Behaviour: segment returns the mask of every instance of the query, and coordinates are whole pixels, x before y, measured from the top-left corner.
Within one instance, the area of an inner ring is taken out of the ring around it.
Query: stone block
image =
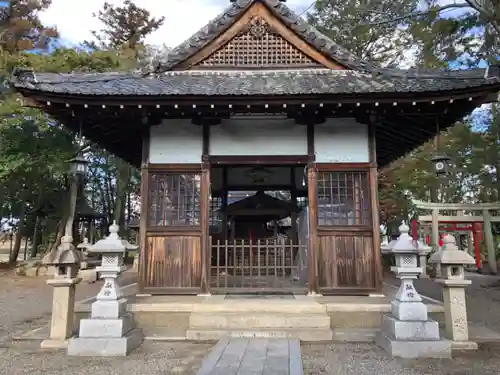
[[[96,270],[97,269],[81,269],[78,273],[78,275],[81,279],[82,277],[82,282],[91,283],[93,283],[97,281],[98,279],[98,274]]]
[[[68,355],[73,356],[125,356],[141,345],[144,338],[141,329],[134,329],[126,334],[124,337],[114,338],[107,337],[93,338],[80,338],[80,337],[70,340],[68,347]]]
[[[277,313],[272,314],[264,313],[223,313],[219,314],[193,313],[190,317],[190,328],[197,328],[232,329],[240,329],[277,328],[286,328],[291,327],[299,329],[306,328],[330,328],[330,319],[328,315],[324,314],[299,314]]]
[[[91,317],[93,318],[112,319],[116,319],[121,317],[126,314],[127,303],[126,299],[122,298],[115,301],[112,300],[106,301],[99,300],[93,303],[91,307]]]
[[[392,315],[399,320],[406,321],[426,321],[428,318],[428,313],[427,308],[424,303],[420,302],[403,302],[396,300],[391,302]]]
[[[392,316],[385,315],[383,319],[382,330],[386,335],[397,340],[409,341],[430,340],[439,340],[440,337],[439,326],[438,322],[430,320],[426,321],[402,321],[398,320]]]
[[[400,341],[390,337],[381,332],[376,335],[376,343],[386,351],[390,356],[410,359],[421,358],[451,358],[451,342],[447,340],[433,340],[411,341]]]
[[[84,319],[80,321],[79,338],[118,338],[123,336],[128,332],[135,328],[135,322],[132,314],[128,313],[119,319]]]
[[[255,330],[249,329],[245,330],[227,329],[188,329],[186,332],[186,338],[189,340],[197,340],[201,341],[210,340],[220,340],[226,338],[246,338],[287,339],[298,339],[307,342],[312,342],[331,341],[333,337],[332,329],[301,329],[281,328],[279,329],[261,329]]]
[[[25,269],[25,276],[30,277],[34,277],[38,276],[38,267],[34,266],[36,267],[27,266]]]

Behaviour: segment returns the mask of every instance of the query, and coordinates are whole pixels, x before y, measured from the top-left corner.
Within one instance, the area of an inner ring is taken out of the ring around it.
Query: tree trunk
[[[21,249],[21,243],[23,235],[25,224],[25,218],[26,208],[23,204],[19,217],[19,224],[13,248],[10,254],[9,259],[9,264],[12,265],[16,263]]]
[[[55,250],[55,248],[59,245],[64,234],[64,230],[65,226],[64,224],[65,220],[60,220],[57,227],[56,237],[54,241],[48,250],[48,252]]]
[[[37,256],[37,252],[40,241],[40,236],[39,225],[40,219],[38,215],[36,215],[35,220],[33,235],[32,245],[30,251],[30,258],[34,258]]]
[[[125,210],[127,198],[127,188],[130,177],[130,167],[120,160],[117,164],[116,189],[116,197],[113,216],[113,220],[119,225],[120,229],[120,235],[124,237],[125,231]]]

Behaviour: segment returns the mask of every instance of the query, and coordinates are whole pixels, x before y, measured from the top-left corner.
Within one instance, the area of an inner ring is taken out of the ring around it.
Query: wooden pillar
[[[227,167],[223,167],[223,180],[222,184],[223,194],[222,199],[221,210],[223,213],[222,222],[223,238],[223,242],[227,241],[228,237],[228,218],[226,213],[226,209],[228,204],[228,200],[227,179]]]
[[[383,284],[383,269],[380,242],[379,204],[378,195],[377,167],[371,167],[369,173],[369,182],[371,209],[372,231],[372,239],[374,255],[374,286],[377,292],[381,292]]]
[[[309,206],[308,217],[309,226],[308,249],[308,291],[309,295],[313,295],[319,293],[318,267],[317,260],[318,232],[317,234],[317,171],[315,163],[310,163],[307,170],[308,182],[308,196]]]
[[[372,227],[372,241],[374,260],[374,287],[377,292],[382,292],[383,280],[383,269],[381,248],[379,208],[378,187],[378,178],[376,144],[376,137],[375,135],[377,122],[375,117],[368,115],[367,120],[369,143],[369,160],[370,166],[368,180],[369,178],[369,192]],[[355,224],[359,224],[357,220]]]
[[[141,172],[140,195],[141,206],[140,210],[139,231],[139,251],[138,268],[139,272],[138,279],[138,293],[144,293],[145,283],[147,275],[147,252],[148,248],[147,243],[147,237],[146,233],[149,216],[148,204],[149,188],[149,175],[148,171],[149,155],[150,133],[149,128],[147,128],[146,132],[143,136],[142,149]]]
[[[295,169],[293,166],[290,170],[290,174],[291,202],[297,208],[297,201],[296,180]],[[292,243],[296,245],[298,244],[298,239],[297,216],[297,212],[293,211],[295,212],[291,212],[291,231]],[[294,253],[294,258],[295,260],[295,251]]]
[[[210,168],[209,163],[203,163],[201,176],[200,193],[201,196],[200,201],[200,206],[201,244],[201,263],[202,267],[201,272],[201,281],[200,292],[202,295],[206,295],[210,294],[210,277],[211,255],[211,251],[209,229],[209,208],[210,186]]]
[[[482,215],[483,217],[483,226],[485,242],[487,250],[488,258],[488,263],[492,274],[497,274],[498,271],[497,268],[496,251],[493,236],[491,222],[491,217],[490,213],[488,209],[483,209]]]

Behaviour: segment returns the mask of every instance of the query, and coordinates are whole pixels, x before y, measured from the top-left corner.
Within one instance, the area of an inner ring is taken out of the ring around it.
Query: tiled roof
[[[396,70],[387,70],[370,73],[348,70],[308,69],[303,70],[247,71],[178,71],[146,76],[137,74],[103,73],[90,74],[86,73],[65,74],[21,72],[13,83],[16,88],[71,95],[116,96],[255,96],[264,95],[269,96],[290,95],[400,93],[419,93],[478,88],[482,86],[492,86],[491,89],[498,89],[500,84],[500,75],[488,75],[486,69],[475,69],[464,71],[424,73]]]
[[[334,42],[311,25],[285,5],[285,3],[279,0],[236,0],[219,15],[187,40],[170,52],[165,61],[158,66],[157,72],[164,72],[169,70],[177,64],[183,61],[193,55],[207,45],[225,31],[254,3],[258,1],[264,4],[271,10],[273,14],[305,41],[322,53],[350,69],[363,70],[370,69],[370,63],[362,61],[355,55]]]

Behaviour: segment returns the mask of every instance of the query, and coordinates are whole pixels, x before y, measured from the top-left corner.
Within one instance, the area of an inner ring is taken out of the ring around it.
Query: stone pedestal
[[[465,279],[464,267],[475,262],[473,258],[466,252],[458,249],[455,237],[448,235],[443,238],[444,244],[442,250],[436,253],[430,258],[430,262],[434,263],[442,267],[442,278],[435,281],[443,285],[443,296],[445,315],[445,327],[446,337],[454,342],[454,346],[459,343],[458,347],[469,349],[477,349],[477,344],[469,341],[466,305],[465,287],[471,284],[471,281]]]
[[[472,282],[469,280],[458,281],[456,280],[439,280],[443,285],[443,296],[445,312],[445,330],[447,338],[448,338],[454,341],[462,341],[464,342],[469,340],[468,330],[467,315],[465,299],[465,287]]]
[[[41,262],[45,265],[54,267],[54,272],[53,279],[47,280],[47,284],[53,287],[53,298],[51,322],[49,338],[41,342],[41,347],[45,349],[58,349],[67,347],[69,338],[73,335],[73,322],[76,285],[82,280],[77,276],[78,266],[81,260],[80,254],[73,245],[71,236],[62,236],[61,243],[57,248],[45,255]]]
[[[54,288],[53,295],[52,314],[50,328],[50,337],[42,342],[41,347],[45,349],[58,349],[67,347],[69,338],[73,336],[73,322],[76,285],[82,280],[79,278],[75,278],[71,279],[50,279],[46,283]]]
[[[413,281],[421,274],[422,270],[418,265],[418,243],[408,234],[409,228],[404,222],[399,228],[401,234],[397,241],[393,241],[386,247],[395,255],[396,266],[390,268],[401,281],[395,300],[391,302],[391,315],[384,315],[381,331],[377,334],[376,343],[392,356],[406,358],[421,358],[425,357],[438,358],[451,358],[451,342],[440,339],[438,322],[429,319],[427,307],[413,285]]]
[[[127,268],[123,265],[123,255],[130,245],[118,237],[118,226],[114,223],[110,228],[110,236],[98,242],[89,249],[90,252],[99,252],[103,253],[101,266],[96,268],[104,280],[104,284],[91,308],[91,319],[81,319],[78,337],[70,340],[68,347],[68,355],[89,356],[125,356],[140,345],[143,340],[142,330],[136,329],[133,316],[126,311],[126,300],[117,281],[118,276]]]

